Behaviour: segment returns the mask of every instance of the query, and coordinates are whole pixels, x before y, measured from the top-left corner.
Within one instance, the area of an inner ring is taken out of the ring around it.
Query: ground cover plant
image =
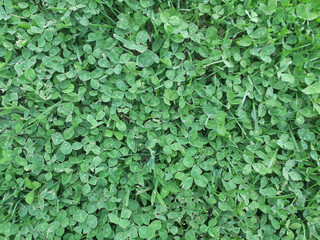
[[[320,2],[316,0],[139,0],[34,0],[0,0],[0,7],[0,218],[0,239],[75,239],[186,239],[273,239],[320,239],[320,158],[320,97]]]

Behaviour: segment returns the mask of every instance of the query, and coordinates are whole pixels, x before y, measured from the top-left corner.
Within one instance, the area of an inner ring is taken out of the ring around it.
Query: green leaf
[[[290,171],[289,174],[290,178],[294,181],[298,181],[302,180],[302,179],[301,175],[297,172],[293,171]]]
[[[91,54],[92,53],[92,49],[91,45],[87,44],[86,43],[83,47],[84,52],[89,53],[87,54]]]
[[[185,179],[182,184],[183,188],[188,189],[190,189],[193,183],[193,178],[189,177]]]
[[[25,78],[30,81],[32,81],[36,78],[36,74],[34,70],[30,68],[28,69],[26,69],[26,71],[24,73]]]
[[[196,184],[197,185],[200,187],[204,187],[202,188],[206,187],[207,183],[208,185],[208,180],[205,176],[201,175],[199,176],[194,177],[194,181]]]
[[[276,196],[277,192],[275,188],[271,187],[266,187],[268,188],[261,189],[260,192],[263,196],[269,197],[273,197]]]
[[[98,124],[99,126],[99,124],[94,117],[90,114],[87,116],[87,120],[91,123],[93,127],[96,127]]]
[[[175,26],[179,25],[181,21],[180,20],[178,16],[171,16],[169,19],[169,23],[174,26]]]
[[[31,182],[29,178],[27,178],[29,177],[25,178],[25,183],[26,187],[28,187],[30,189],[34,190],[40,187],[41,185],[39,182],[35,181]]]
[[[152,236],[152,232],[150,228],[146,226],[140,226],[139,229],[139,236],[143,239],[147,239],[151,237]]]
[[[147,42],[149,36],[148,35],[147,31],[140,31],[137,33],[136,40],[136,44],[144,43]]]
[[[61,144],[61,145],[60,149],[63,154],[67,155],[71,153],[72,151],[72,146],[69,142],[65,141]]]
[[[160,220],[156,220],[152,221],[152,223],[150,225],[150,229],[151,227],[153,231],[157,231],[161,229],[162,225]]]
[[[110,213],[109,215],[108,213],[108,216],[111,222],[117,224],[118,224],[120,219],[114,214]]]
[[[96,227],[98,223],[97,217],[93,215],[88,215],[86,221],[88,227],[92,228],[96,228]],[[79,222],[81,222],[80,220]]]
[[[78,210],[74,213],[73,218],[74,220],[81,223],[86,221],[88,216],[87,212],[83,210]]]
[[[116,122],[116,127],[117,127],[119,131],[125,131],[126,129],[127,128],[125,123],[119,120],[119,121]]]
[[[292,223],[289,227],[292,229],[297,229],[301,228],[301,224],[299,223]]]
[[[293,76],[290,74],[282,74],[281,77],[282,81],[291,83],[292,85],[294,82],[294,76]]]
[[[128,209],[123,209],[121,213],[121,218],[124,219],[129,219],[132,213],[132,211]]]
[[[55,145],[60,145],[64,140],[64,138],[62,134],[58,132],[55,132],[52,136],[52,140]]]
[[[176,100],[179,96],[177,92],[173,90],[169,89],[166,89],[164,95],[164,97],[170,101],[172,101]]]
[[[46,23],[45,19],[40,15],[35,15],[34,18],[33,18],[38,27],[43,29]]]
[[[313,107],[309,106],[307,106],[300,110],[301,115],[303,115],[305,117],[311,118],[317,116],[318,114]]]
[[[165,12],[160,12],[160,19],[163,23],[167,23],[169,21],[169,17],[170,17],[169,13]]]
[[[85,81],[87,81],[91,79],[91,74],[87,71],[82,70],[82,71],[79,72],[79,76],[80,80]]]
[[[202,170],[196,165],[194,165],[191,171],[191,176],[194,178],[196,178],[200,176],[202,172]]]
[[[241,39],[238,43],[240,46],[247,47],[251,45],[252,43],[252,39],[248,37],[245,37]]]
[[[267,28],[263,26],[264,27],[260,27],[255,30],[254,31],[254,32],[250,34],[250,37],[255,39],[259,39],[263,37],[265,37],[265,36],[267,33]]]
[[[193,166],[194,162],[193,158],[191,157],[186,157],[183,159],[183,163],[186,167],[191,168]]]
[[[32,204],[34,199],[35,190],[32,190],[32,191],[28,193],[25,197],[25,201],[29,204]]]
[[[130,221],[129,221],[126,219],[120,219],[119,221],[119,225],[123,228],[125,229],[126,228],[130,225]]]
[[[191,240],[196,239],[195,231],[194,230],[190,230],[186,232],[185,236],[186,240]]]
[[[97,90],[98,88],[99,90],[100,85],[98,80],[94,79],[91,79],[90,81],[90,85],[92,88]]]
[[[316,82],[302,90],[303,93],[308,94],[319,94],[320,92],[320,82],[318,82],[320,81]]]
[[[178,43],[182,43],[184,40],[183,36],[180,34],[176,34],[172,36],[171,37],[172,41]]]
[[[142,53],[142,54],[138,56],[137,61],[137,65],[140,67],[150,67],[152,65],[154,61],[153,62],[153,57],[154,57],[152,52],[149,50],[146,51]]]
[[[86,195],[91,192],[91,188],[89,184],[85,184],[82,189],[82,193],[85,195]]]
[[[255,163],[252,165],[254,170],[260,174],[262,175],[266,175],[267,173],[271,173],[271,170],[266,167],[266,166],[261,163]]]
[[[230,202],[219,202],[218,205],[219,209],[221,209],[223,211],[228,211],[232,210],[232,208],[229,203]]]
[[[263,48],[262,49],[260,53],[260,55],[270,56],[271,54],[275,52],[275,47],[272,45],[268,45]]]
[[[308,4],[298,4],[296,7],[296,13],[298,17],[304,20],[312,21],[312,20],[316,19],[319,15],[315,12],[313,12],[314,10],[311,5],[310,3]]]

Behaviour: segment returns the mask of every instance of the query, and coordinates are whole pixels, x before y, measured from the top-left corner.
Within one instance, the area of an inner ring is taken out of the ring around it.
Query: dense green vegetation
[[[114,239],[118,240],[131,239],[240,239],[295,240],[320,239],[320,143],[320,0],[173,0],[169,1],[149,0],[34,0],[0,0],[0,7],[0,232],[0,239],[30,240],[35,239]]]

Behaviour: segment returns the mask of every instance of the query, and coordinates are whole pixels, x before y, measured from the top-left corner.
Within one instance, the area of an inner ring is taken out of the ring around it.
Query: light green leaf
[[[196,184],[197,185],[200,187],[204,187],[202,188],[206,187],[207,183],[208,185],[208,180],[205,176],[201,175],[194,177],[194,181]]]
[[[318,15],[312,8],[311,4],[310,3],[308,4],[298,4],[298,6],[296,8],[296,13],[298,17],[304,20],[306,20],[310,21],[315,20],[318,16]]]
[[[35,190],[32,190],[32,191],[28,193],[25,197],[25,201],[29,204],[32,204],[33,203]]]
[[[262,175],[266,175],[267,173],[271,173],[272,171],[266,167],[266,166],[261,163],[255,163],[252,165],[254,170],[257,172]]]
[[[123,209],[121,213],[121,218],[124,219],[129,219],[132,213],[132,211],[128,209]]]
[[[290,177],[293,181],[300,181],[302,178],[300,174],[298,172],[294,171],[291,171],[288,173]]]
[[[95,229],[98,223],[97,217],[93,215],[88,215],[86,222],[89,227],[93,229],[94,227]]]
[[[260,53],[260,55],[270,56],[273,52],[274,54],[275,48],[273,45],[268,45],[263,48],[262,49]]]
[[[26,71],[24,73],[25,78],[30,81],[32,81],[36,78],[36,74],[34,70],[30,68],[28,69],[26,69]]]
[[[149,50],[146,51],[142,53],[142,54],[138,56],[137,61],[137,65],[140,67],[150,67],[153,63],[154,62],[153,59],[153,53]]]
[[[55,132],[52,136],[53,143],[56,145],[57,145],[61,144],[64,140],[64,138],[62,134],[58,132]]]
[[[194,162],[193,158],[191,157],[186,157],[183,159],[183,163],[186,167],[191,168],[193,166]]]
[[[150,228],[146,226],[140,226],[139,229],[139,236],[143,239],[147,239],[151,237],[152,236],[152,232]]]
[[[117,224],[118,224],[120,219],[114,214],[110,213],[109,215],[108,213],[108,216],[111,222]]]
[[[318,81],[316,82],[302,90],[303,93],[308,94],[319,94],[320,92],[320,82]]]
[[[251,45],[252,43],[252,39],[248,37],[244,37],[238,42],[237,42],[240,46],[247,47]]]
[[[37,16],[33,16],[35,17],[33,18],[35,22],[39,28],[43,29],[46,23],[45,19],[40,15],[35,15]]]
[[[88,215],[86,211],[82,210],[78,210],[74,213],[73,218],[74,220],[81,223],[86,221]]]
[[[63,154],[67,155],[71,153],[72,151],[72,146],[69,142],[65,141],[61,144],[61,145],[60,149]]]
[[[282,81],[291,83],[292,85],[294,82],[294,76],[290,74],[282,74],[281,77]]]
[[[182,43],[184,40],[183,36],[180,34],[176,34],[172,36],[171,37],[172,41],[178,43]]]
[[[123,228],[125,229],[126,228],[130,225],[130,221],[129,221],[126,219],[120,219],[118,224]]]
[[[276,196],[277,192],[275,188],[271,187],[266,187],[268,188],[261,189],[260,192],[263,196],[269,197],[273,197]]]
[[[116,122],[116,127],[117,127],[119,131],[125,131],[127,127],[126,128],[126,124],[122,121],[120,121],[120,120]]]

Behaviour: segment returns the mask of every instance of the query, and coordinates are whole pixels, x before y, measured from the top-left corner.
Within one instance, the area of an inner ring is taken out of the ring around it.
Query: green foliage
[[[33,0],[0,0],[0,7],[0,172],[0,239],[38,239],[113,239],[117,240],[130,239],[277,239],[286,240],[320,239],[320,180],[319,176],[320,164],[320,39],[319,35],[320,13],[320,1],[284,0],[175,0],[167,1],[145,0]]]

